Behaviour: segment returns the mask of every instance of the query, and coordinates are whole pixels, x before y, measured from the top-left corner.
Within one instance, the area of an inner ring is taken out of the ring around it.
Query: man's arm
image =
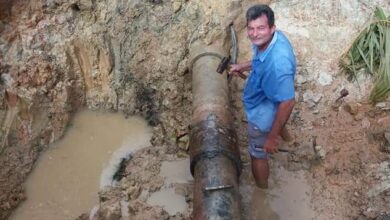
[[[228,73],[232,75],[236,75],[236,77],[238,73],[244,73],[242,72],[251,70],[252,61],[248,61],[246,62],[234,64],[231,64],[229,69]]]
[[[271,130],[267,137],[267,139],[264,145],[264,148],[267,153],[274,153],[278,152],[277,143],[278,145],[278,137],[280,134],[283,127],[286,123],[290,116],[293,108],[295,104],[295,100],[291,98],[291,100],[284,101],[279,104],[275,119],[272,126]]]

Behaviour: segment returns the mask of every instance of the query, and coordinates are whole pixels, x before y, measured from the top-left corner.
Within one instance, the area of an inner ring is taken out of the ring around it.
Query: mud
[[[84,212],[88,211],[98,203],[98,190],[107,185],[113,185],[113,177],[121,158],[125,158],[135,151],[148,146],[150,135],[149,129],[141,118],[130,118],[126,120],[123,115],[119,114],[82,111],[76,115],[70,127],[62,139],[57,142],[41,155],[24,185],[26,189],[27,198],[10,218],[14,220],[21,219],[74,219]]]
[[[244,219],[267,219],[271,220],[282,219],[315,219],[313,218],[321,219],[321,217],[318,213],[314,211],[311,202],[312,195],[311,194],[312,189],[307,181],[306,175],[309,173],[306,171],[287,171],[281,164],[279,160],[287,156],[283,155],[276,160],[272,160],[270,183],[270,188],[267,190],[259,189],[253,184],[251,176],[242,177],[241,192],[243,203],[245,208],[244,215]]]
[[[182,212],[171,215],[161,207],[149,205],[146,200],[154,193],[165,187],[165,177],[160,174],[162,162],[188,158],[188,136],[192,102],[191,79],[187,66],[190,62],[188,56],[190,45],[199,40],[208,44],[224,41],[226,25],[233,21],[238,34],[240,51],[239,62],[250,59],[250,46],[246,36],[243,14],[249,5],[261,2],[252,0],[232,1],[193,1],[189,0],[155,1],[56,0],[2,1],[0,3],[0,69],[1,73],[0,94],[0,219],[6,219],[14,208],[24,200],[26,196],[22,185],[39,155],[52,143],[61,138],[75,112],[85,106],[89,109],[122,112],[127,115],[141,115],[154,127],[150,147],[137,151],[129,161],[118,185],[105,187],[98,194],[99,206],[91,215],[95,219],[117,219],[130,216],[134,219],[190,219],[192,208],[192,183],[172,183],[172,187],[184,197],[188,208]],[[374,6],[378,5],[390,12],[390,4],[387,0],[363,1],[352,0],[340,1],[282,1],[260,1],[271,4],[276,14],[276,25],[287,34],[293,45],[298,59],[298,69],[296,83],[297,103],[288,125],[294,140],[286,145],[292,151],[280,165],[290,171],[304,171],[311,189],[311,204],[317,216],[322,216],[326,219],[385,219],[389,214],[389,153],[389,112],[390,104],[388,100],[377,106],[371,106],[366,102],[368,92],[372,85],[370,78],[359,78],[359,84],[346,81],[338,69],[338,59],[369,19]],[[239,146],[244,164],[249,161],[246,149],[246,131],[240,98],[244,82],[240,79],[233,79],[230,84],[235,124],[239,140]],[[351,93],[338,103],[334,103],[343,87]],[[245,170],[241,178],[248,177],[241,185],[252,184],[249,170]],[[89,219],[90,213],[80,213],[79,219]]]

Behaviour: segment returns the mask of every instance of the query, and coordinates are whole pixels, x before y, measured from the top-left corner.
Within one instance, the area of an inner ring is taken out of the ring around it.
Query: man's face
[[[260,49],[265,49],[268,44],[271,40],[274,32],[275,30],[275,26],[269,27],[268,23],[268,19],[266,15],[261,15],[261,16],[254,20],[249,21],[247,25],[247,30],[248,36],[253,45],[259,46]]]

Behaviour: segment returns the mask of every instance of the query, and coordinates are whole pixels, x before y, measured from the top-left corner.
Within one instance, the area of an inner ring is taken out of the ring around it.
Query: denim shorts
[[[268,134],[267,132],[263,132],[256,126],[252,123],[248,122],[248,143],[249,141],[248,151],[252,158],[259,159],[268,159],[268,153],[264,151],[263,147],[266,140]]]

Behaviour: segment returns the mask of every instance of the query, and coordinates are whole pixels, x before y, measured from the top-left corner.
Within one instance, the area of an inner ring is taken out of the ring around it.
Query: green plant
[[[385,100],[390,94],[390,14],[387,18],[382,8],[376,7],[373,18],[369,25],[360,33],[346,53],[342,55],[340,63],[342,70],[347,76],[348,80],[352,81],[357,79],[357,75],[362,73],[370,75],[374,78],[374,87],[371,92],[369,99],[373,103]]]

